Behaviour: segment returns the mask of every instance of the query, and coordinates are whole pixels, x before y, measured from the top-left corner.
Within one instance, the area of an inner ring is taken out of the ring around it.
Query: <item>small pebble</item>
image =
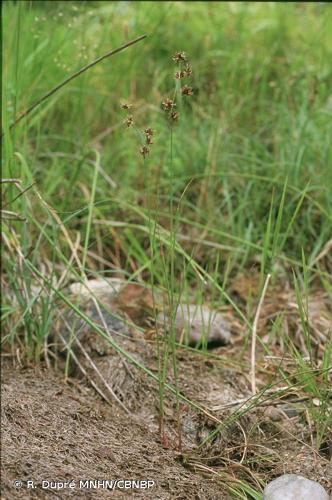
[[[317,482],[309,480],[302,476],[293,474],[284,474],[267,485],[264,490],[263,500],[329,500],[329,497],[325,489]]]

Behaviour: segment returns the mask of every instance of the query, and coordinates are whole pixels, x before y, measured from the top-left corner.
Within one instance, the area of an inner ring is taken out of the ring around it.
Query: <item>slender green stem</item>
[[[73,80],[105,59],[110,57],[124,50],[130,46],[133,45],[147,37],[147,35],[142,35],[135,39],[130,41],[119,47],[110,51],[96,59],[72,74],[49,91],[28,108],[23,112],[19,116],[9,127],[10,129],[14,127],[37,107]],[[1,138],[4,134],[2,131]]]

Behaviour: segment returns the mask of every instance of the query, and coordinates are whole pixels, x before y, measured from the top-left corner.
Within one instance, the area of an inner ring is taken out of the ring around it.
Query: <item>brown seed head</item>
[[[186,75],[185,71],[179,71],[175,73],[175,78],[180,79],[186,76]]]
[[[178,51],[180,52],[176,52],[172,58],[175,62],[185,61],[187,60],[186,55],[186,53],[182,51]]]
[[[168,98],[164,101],[162,102],[162,106],[163,106],[165,110],[172,110],[176,105],[176,104],[172,99]]]
[[[146,128],[144,131],[145,135],[148,136],[152,137],[154,135],[154,131],[150,128]]]
[[[140,154],[145,158],[150,152],[150,150],[145,144],[140,150]]]
[[[127,110],[131,109],[133,105],[129,103],[122,103],[121,106],[122,109]]]
[[[170,119],[175,122],[178,121],[179,117],[179,113],[175,111],[172,111],[170,114]]]
[[[183,95],[185,95],[189,96],[193,95],[193,90],[192,88],[187,86],[186,84],[184,87],[182,87],[181,91]]]
[[[128,115],[128,116],[124,121],[124,126],[125,124],[127,128],[128,128],[132,126],[134,122],[133,116],[132,115]]]
[[[188,64],[186,64],[186,65],[183,72],[185,73],[185,76],[189,76],[188,77],[192,75],[193,71],[192,72],[192,67]]]

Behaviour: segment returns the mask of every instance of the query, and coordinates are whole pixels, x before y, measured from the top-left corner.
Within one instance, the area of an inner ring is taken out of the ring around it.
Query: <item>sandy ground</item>
[[[2,375],[2,417],[3,421],[2,442],[2,499],[21,498],[102,498],[110,496],[117,498],[129,498],[178,499],[183,498],[204,499],[229,498],[221,483],[210,478],[204,478],[185,468],[178,460],[179,452],[163,449],[156,436],[144,426],[132,421],[121,409],[112,408],[98,400],[92,391],[80,384],[64,384],[62,378],[48,370],[14,369],[6,362]],[[155,481],[149,489],[112,491],[104,489],[92,490],[75,488],[58,490],[42,489],[42,481],[74,481],[78,486],[80,480],[121,480],[126,479]],[[22,480],[23,486],[19,490],[14,487],[14,480]],[[26,485],[29,480],[34,480],[35,489],[27,489]]]
[[[308,394],[300,391],[288,391],[283,398],[272,398],[243,412],[243,403],[251,394],[248,361],[234,362],[243,348],[243,334],[239,330],[230,345],[212,349],[210,357],[179,348],[176,354],[178,372],[177,387],[183,398],[178,400],[175,394],[166,390],[163,425],[160,433],[159,405],[160,389],[158,383],[123,356],[88,327],[83,327],[73,345],[75,359],[71,363],[70,377],[65,384],[64,373],[65,354],[59,335],[66,337],[63,315],[61,321],[55,325],[55,337],[50,339],[49,368],[44,362],[38,367],[19,364],[16,354],[4,353],[2,367],[2,498],[102,498],[110,496],[118,498],[185,499],[215,499],[244,498],[230,489],[243,482],[262,492],[265,484],[283,473],[299,473],[329,488],[332,482],[331,443],[327,442],[317,451],[309,413],[302,399]],[[112,317],[105,316],[105,321],[115,341],[134,359],[149,369],[152,374],[158,374],[158,359],[155,338],[147,332],[126,328]],[[149,488],[123,489],[125,483],[119,483],[117,489],[88,489],[80,482],[88,480],[132,480],[153,481]],[[264,369],[257,369],[257,384],[261,385],[274,382],[278,369],[264,365]],[[58,490],[42,488],[42,481],[72,482],[74,489],[68,487]],[[171,354],[165,382],[176,388]],[[22,481],[21,488],[15,488],[14,481]],[[27,481],[34,481],[33,487],[27,489]],[[185,398],[196,403],[196,407],[191,406]],[[276,355],[281,347],[275,346]]]

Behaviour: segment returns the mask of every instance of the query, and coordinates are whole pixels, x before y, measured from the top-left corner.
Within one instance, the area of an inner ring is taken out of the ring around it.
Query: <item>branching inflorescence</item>
[[[171,59],[178,65],[178,69],[175,74],[175,78],[178,80],[182,80],[184,78],[189,78],[192,76],[193,72],[188,60],[185,52],[181,51],[175,53]],[[163,109],[166,113],[171,123],[177,122],[180,116],[175,108],[177,107],[176,100],[176,91],[173,98],[168,97],[163,100],[161,104]],[[145,139],[139,151],[144,159],[150,154],[150,149],[153,142],[154,131],[149,127],[139,134]],[[123,123],[126,128],[131,128],[134,124],[134,118],[131,112],[133,105],[129,103],[122,103],[120,107],[128,113]],[[181,88],[181,95],[189,97],[193,95],[193,89],[185,83]]]
[[[181,51],[174,54],[172,58],[174,62],[178,65],[178,69],[174,76],[178,80],[185,78],[191,77],[193,73],[192,68],[189,63],[187,57],[186,53]],[[179,113],[175,110],[176,106],[175,97],[172,99],[167,97],[162,103],[162,107],[167,114],[171,122],[177,122],[179,118]],[[187,85],[181,86],[181,94],[185,96],[193,96],[193,89]]]

